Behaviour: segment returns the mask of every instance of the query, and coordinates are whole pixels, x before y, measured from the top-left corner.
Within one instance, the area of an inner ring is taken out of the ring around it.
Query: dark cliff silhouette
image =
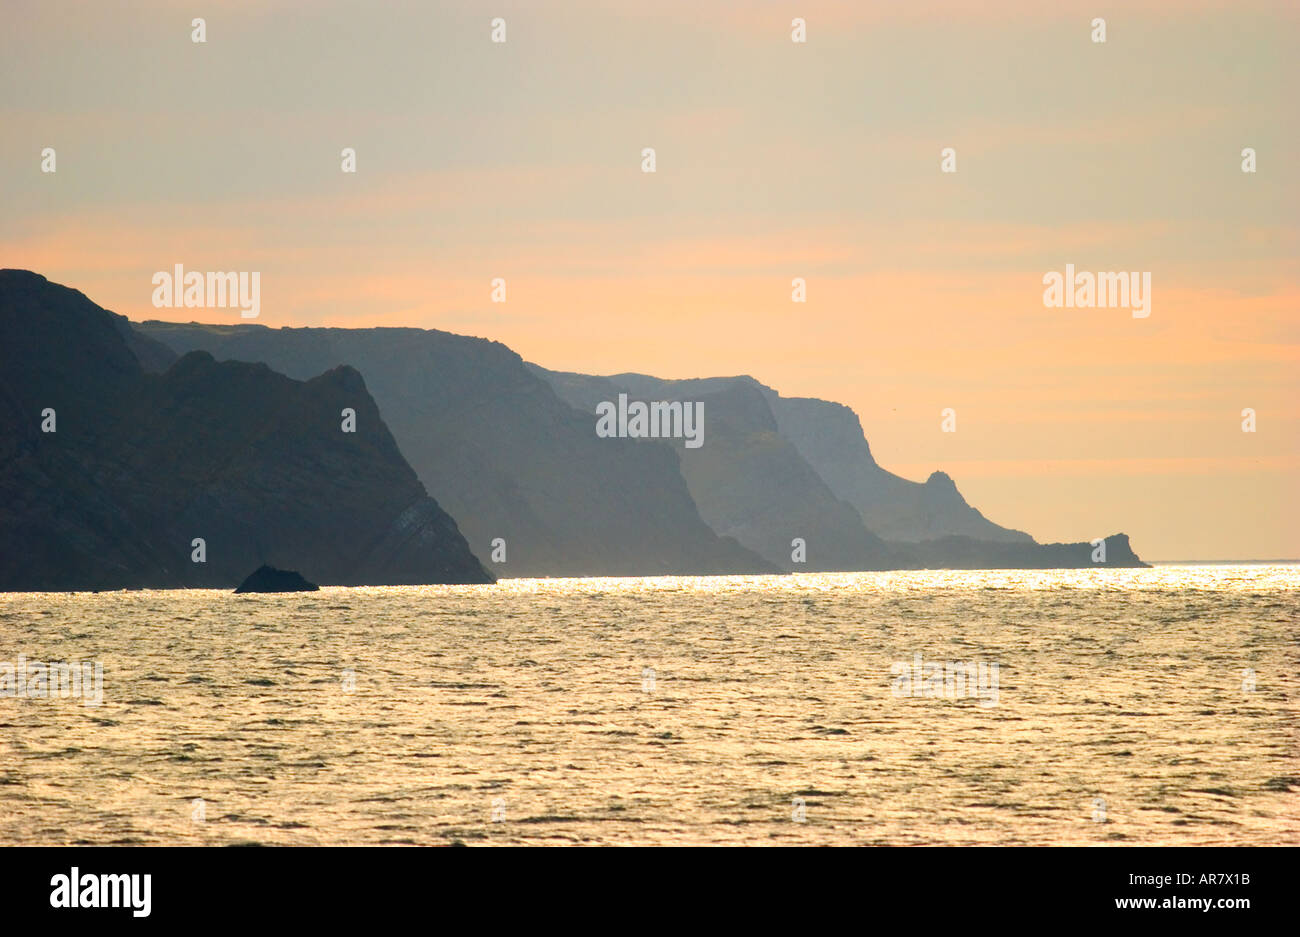
[[[256,363],[219,363],[202,351],[168,363],[172,353],[76,292],[28,271],[0,270],[0,591],[75,590],[153,587],[233,587],[262,563],[298,570],[324,585],[484,583],[493,579],[476,559],[452,520],[427,493],[404,459],[357,370],[341,366],[301,383]],[[356,433],[342,432],[343,408],[355,410]],[[42,432],[43,411],[52,409],[55,432]],[[202,539],[203,562],[194,562],[196,537]]]

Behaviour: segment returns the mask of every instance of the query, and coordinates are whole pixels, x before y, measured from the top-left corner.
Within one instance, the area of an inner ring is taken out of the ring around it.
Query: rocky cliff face
[[[616,375],[605,379],[539,369],[569,401],[592,412],[601,400],[615,400],[620,392],[637,401],[674,401],[704,405],[702,446],[689,448],[682,439],[671,440],[679,455],[683,474],[704,519],[718,532],[729,535],[784,570],[864,570],[893,568],[898,562],[890,548],[864,526],[854,507],[837,498],[789,440],[781,434],[758,384],[747,379],[714,379],[667,381],[636,374]],[[795,538],[804,541],[803,563],[793,560]]]
[[[145,338],[133,338],[124,323],[82,295],[29,272],[0,270],[0,591],[234,586],[261,564],[291,568],[324,585],[409,584],[492,581],[448,515],[433,501],[407,465],[357,370],[341,366],[301,383],[261,365],[217,362],[207,353],[188,354],[167,366],[169,351]],[[354,410],[356,433],[343,433],[343,409]],[[45,410],[53,410],[54,432],[41,432]],[[194,562],[194,539],[203,539],[204,562]]]
[[[788,437],[836,495],[854,505],[869,529],[888,541],[916,542],[957,535],[984,541],[1029,544],[1035,542],[1027,533],[995,525],[964,500],[949,475],[935,471],[924,484],[907,480],[885,470],[875,462],[856,413],[845,405],[811,398],[784,398],[770,388],[764,388],[781,433]]]
[[[806,398],[786,398],[748,376],[667,381],[635,373],[598,377],[551,371],[532,365],[572,405],[593,411],[599,401],[615,399],[620,392],[642,400],[697,400],[705,402],[705,444],[696,450],[681,448],[682,469],[704,517],[718,530],[725,530],[784,569],[805,571],[928,568],[1039,568],[1107,566],[1143,566],[1123,533],[1107,538],[1107,560],[1095,563],[1091,542],[1039,545],[1027,534],[997,526],[967,504],[948,475],[935,471],[924,484],[907,481],[876,465],[855,413],[841,404]],[[792,563],[789,543],[797,535],[808,543],[805,563]]]
[[[262,362],[293,377],[307,377],[344,362],[360,370],[412,466],[426,486],[457,519],[474,549],[498,576],[545,576],[696,574],[775,572],[774,566],[728,537],[719,537],[701,517],[679,469],[677,453],[667,444],[645,440],[597,438],[593,418],[565,403],[509,349],[496,342],[419,329],[270,329],[257,325],[210,326],[149,321],[135,326],[136,330],[180,353],[202,348],[222,360]],[[494,562],[492,542],[504,542],[505,562]]]
[[[845,405],[811,398],[787,398],[750,377],[708,378],[685,382],[664,382],[638,373],[599,378],[534,368],[568,401],[579,408],[593,410],[597,401],[630,389],[642,396],[662,391],[670,383],[679,390],[689,383],[695,394],[715,394],[731,388],[747,388],[761,394],[773,419],[775,431],[796,450],[796,457],[803,460],[835,497],[853,506],[867,530],[884,540],[911,542],[958,536],[993,542],[1034,543],[1029,534],[997,526],[965,502],[949,475],[937,471],[924,483],[911,482],[882,469],[874,460],[857,415]]]

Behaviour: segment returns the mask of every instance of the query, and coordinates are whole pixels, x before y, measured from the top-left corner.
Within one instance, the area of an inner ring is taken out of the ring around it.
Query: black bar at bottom
[[[820,920],[883,921],[880,915],[946,926],[973,926],[985,915],[1029,915],[1041,923],[1084,921],[1201,922],[1218,927],[1292,918],[1296,849],[1158,848],[593,849],[341,848],[12,847],[0,849],[0,913],[9,929],[24,919],[78,927],[112,922],[130,927],[236,924],[295,927],[419,919],[451,925],[449,914],[496,926],[509,919],[537,928],[543,920],[604,926],[693,924],[790,921],[805,927]],[[118,903],[118,908],[80,906]]]

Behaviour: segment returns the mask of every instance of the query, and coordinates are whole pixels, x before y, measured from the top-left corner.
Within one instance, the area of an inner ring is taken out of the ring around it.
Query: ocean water
[[[245,597],[212,590],[0,595],[0,659],[101,663],[103,700],[0,696],[0,843],[283,844],[1300,844],[1300,567],[1280,565],[1065,571],[945,571],[755,577],[515,580],[484,587],[330,588],[308,594]],[[947,661],[977,663],[965,688]],[[941,680],[922,677],[931,661],[946,669]]]

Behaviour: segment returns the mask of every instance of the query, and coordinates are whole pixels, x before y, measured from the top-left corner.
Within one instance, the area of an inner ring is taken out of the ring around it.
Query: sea
[[[760,576],[503,580],[492,586],[338,588],[284,595],[239,595],[212,590],[0,595],[0,844],[453,844],[1300,845],[1300,566],[1293,564],[1159,566],[1148,569],[925,571]]]

